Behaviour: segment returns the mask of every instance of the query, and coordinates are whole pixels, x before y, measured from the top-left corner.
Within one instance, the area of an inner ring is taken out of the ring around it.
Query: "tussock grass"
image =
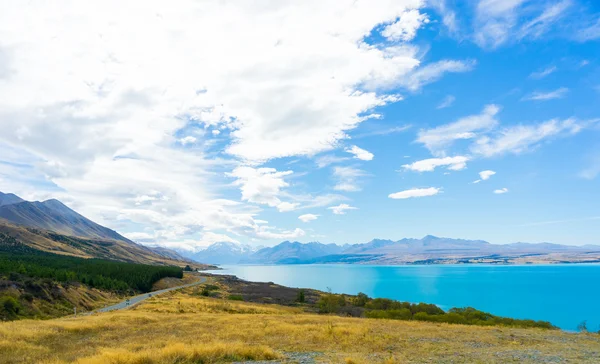
[[[0,324],[0,363],[209,363],[251,360],[266,360],[284,356],[289,352],[319,352],[318,361],[332,363],[346,363],[465,362],[495,363],[516,362],[600,362],[600,334],[571,334],[553,330],[469,326],[397,320],[352,318],[304,313],[296,308],[257,304],[194,296],[179,292],[151,299],[130,310],[80,317],[43,321],[25,320]]]
[[[197,364],[204,364],[228,361],[263,360],[272,360],[282,357],[271,349],[265,346],[251,346],[240,343],[217,343],[198,345],[185,345],[181,343],[171,344],[159,349],[150,349],[133,352],[122,349],[105,349],[100,354],[90,357],[77,360],[76,364],[102,364],[106,363],[117,364],[169,364],[173,363],[182,364],[192,363]]]

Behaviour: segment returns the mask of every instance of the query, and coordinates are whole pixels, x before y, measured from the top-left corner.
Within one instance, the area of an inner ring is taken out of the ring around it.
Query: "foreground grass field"
[[[186,292],[175,292],[153,298],[130,310],[89,316],[42,321],[26,320],[0,324],[0,363],[207,363],[255,360],[275,360],[280,362],[369,363],[394,363],[417,362],[446,363],[468,362],[489,363],[524,362],[538,363],[581,362],[600,363],[600,335],[567,333],[556,330],[485,327],[340,317],[307,313],[300,308],[242,302],[198,296],[191,289]]]

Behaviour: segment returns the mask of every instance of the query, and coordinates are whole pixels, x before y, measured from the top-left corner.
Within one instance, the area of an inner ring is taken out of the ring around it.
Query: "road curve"
[[[171,291],[175,290],[189,287],[205,283],[207,279],[204,277],[200,277],[200,280],[196,282],[184,285],[160,290],[142,294],[135,296],[131,297],[127,300],[125,300],[119,303],[99,309],[93,311],[90,313],[99,313],[112,311],[122,309],[128,308],[132,306],[149,298]]]

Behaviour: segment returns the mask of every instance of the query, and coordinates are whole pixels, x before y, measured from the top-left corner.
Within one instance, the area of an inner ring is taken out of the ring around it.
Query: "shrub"
[[[240,301],[244,301],[244,300],[243,296],[239,295],[229,295],[228,298],[229,300]]]
[[[340,307],[345,305],[345,300],[343,296],[332,294],[334,293],[327,293],[322,295],[317,303],[320,313],[334,313],[338,311]]]
[[[10,317],[14,317],[18,315],[20,311],[21,307],[20,303],[13,297],[11,296],[5,296],[1,298],[0,299],[0,310],[1,308],[3,315],[1,316]]]
[[[354,298],[352,302],[354,306],[363,307],[368,303],[370,299],[365,293],[359,292]]]

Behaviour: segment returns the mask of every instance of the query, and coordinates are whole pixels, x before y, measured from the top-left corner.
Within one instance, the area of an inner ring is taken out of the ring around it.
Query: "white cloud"
[[[421,130],[418,134],[417,142],[424,144],[432,153],[437,154],[443,153],[445,148],[451,145],[454,141],[462,139],[469,139],[477,137],[475,132],[491,130],[499,123],[495,117],[500,109],[497,105],[486,105],[481,114],[468,116],[460,119],[458,121],[431,129]]]
[[[300,205],[299,203],[281,202],[275,206],[277,207],[277,208],[279,212],[287,212],[296,210],[299,206]]]
[[[329,165],[334,164],[335,164],[348,160],[349,158],[344,157],[340,157],[333,155],[323,155],[325,156],[318,157],[315,161],[316,165],[317,164],[318,168],[323,168]]]
[[[183,145],[192,144],[196,142],[197,140],[197,138],[192,136],[187,136],[178,140]]]
[[[388,128],[382,128],[361,133],[353,135],[352,138],[355,139],[376,136],[383,136],[392,134],[406,131],[412,127],[412,125],[405,125],[401,126]]]
[[[538,16],[522,25],[516,35],[520,38],[529,37],[535,39],[540,37],[548,31],[552,25],[565,15],[566,11],[572,6],[572,0],[563,0],[552,4],[548,4]]]
[[[531,73],[529,77],[533,79],[541,79],[557,71],[559,69],[555,66],[550,66],[538,71]]]
[[[418,90],[425,85],[438,80],[446,73],[461,73],[470,71],[475,67],[476,63],[474,60],[461,61],[453,60],[444,60],[438,62],[429,64],[410,73],[400,81],[397,84],[412,91]]]
[[[574,119],[559,120],[555,119],[534,125],[519,125],[505,128],[492,137],[485,136],[477,140],[471,147],[471,152],[487,157],[509,153],[518,154],[527,151],[536,146],[545,139],[578,133],[585,125],[585,123],[579,123]]]
[[[436,108],[439,109],[443,109],[452,106],[455,100],[455,97],[452,95],[447,95]]]
[[[546,101],[548,100],[564,98],[569,91],[569,89],[564,87],[559,88],[553,91],[545,92],[541,92],[537,91],[530,94],[522,98],[522,100],[535,101]]]
[[[391,194],[387,196],[392,199],[402,199],[415,198],[431,196],[436,195],[441,192],[440,188],[429,187],[431,188],[416,188],[402,191]]]
[[[506,188],[500,188],[502,189],[497,189],[492,192],[495,194],[504,194],[508,192],[508,189]]]
[[[532,3],[526,0],[479,0],[476,9],[474,28],[474,40],[480,47],[493,49],[505,44],[525,39],[536,39],[549,32],[556,23],[564,16],[572,4],[572,0],[566,0],[554,2],[544,2]]]
[[[402,165],[404,169],[421,172],[427,172],[434,171],[436,167],[447,166],[448,169],[457,171],[466,168],[466,163],[470,158],[463,156],[454,156],[456,157],[433,158],[422,160],[409,164]]]
[[[405,87],[414,90],[448,72],[465,70],[460,62],[443,60],[430,66],[420,60],[423,52],[417,45],[392,43],[369,44],[366,39],[407,14],[418,18],[424,1],[412,0],[358,2],[345,0],[252,3],[237,1],[208,3],[182,0],[173,5],[157,1],[132,2],[126,9],[118,2],[33,3],[21,2],[0,11],[0,150],[13,147],[19,156],[8,162],[27,156],[28,172],[22,168],[9,177],[2,175],[2,184],[21,194],[61,198],[88,217],[116,229],[133,226],[154,234],[156,242],[196,242],[209,231],[255,238],[299,237],[300,230],[279,230],[254,221],[259,209],[253,203],[289,210],[296,201],[282,202],[281,192],[287,185],[284,172],[255,169],[262,161],[285,156],[310,156],[336,148],[349,132],[374,114],[373,109],[402,99],[399,95],[387,93],[385,87]],[[224,172],[231,171],[242,191],[242,203],[223,198]],[[390,36],[410,39],[415,22],[389,27]],[[238,176],[240,159],[255,170]],[[151,196],[157,190],[165,199],[135,201],[140,196]],[[219,151],[209,150],[217,145],[211,135],[223,135]],[[181,144],[193,142],[188,136],[195,138],[194,148],[181,148]],[[22,22],[22,14],[27,14],[28,22]]]
[[[358,209],[358,208],[351,206],[347,204],[339,204],[341,205],[328,207],[328,209],[332,210],[333,213],[339,215],[344,215],[347,211],[351,210],[355,210]]]
[[[355,159],[361,159],[359,160],[369,161],[373,159],[374,157],[373,153],[358,147],[359,146],[354,145],[351,147],[346,149],[345,151],[349,153],[353,154]]]
[[[333,174],[337,181],[336,185],[334,187],[335,190],[349,192],[353,192],[360,191],[361,189],[358,183],[360,178],[368,174],[364,171],[353,167],[341,166],[337,166],[333,168]]]
[[[311,214],[303,214],[298,217],[298,219],[305,223],[316,220],[317,219],[319,215]]]
[[[433,7],[442,17],[442,22],[448,30],[451,35],[457,35],[459,31],[459,26],[456,14],[452,9],[447,3],[446,0],[429,0],[429,5]]]
[[[496,172],[491,170],[486,170],[479,172],[480,179],[477,180],[472,183],[477,183],[490,179],[494,174],[495,176]]]
[[[282,202],[279,197],[282,188],[290,186],[283,177],[291,175],[294,171],[288,171],[280,172],[273,168],[256,168],[245,166],[235,168],[229,175],[238,179],[233,184],[239,185],[242,193],[242,200],[258,204],[262,204],[277,208],[282,212],[292,211],[298,204],[286,202]]]
[[[423,24],[427,24],[429,20],[425,14],[421,13],[417,10],[409,10],[401,14],[398,20],[393,23],[386,26],[381,33],[385,37],[389,40],[396,41],[411,41],[415,36],[417,31]]]

